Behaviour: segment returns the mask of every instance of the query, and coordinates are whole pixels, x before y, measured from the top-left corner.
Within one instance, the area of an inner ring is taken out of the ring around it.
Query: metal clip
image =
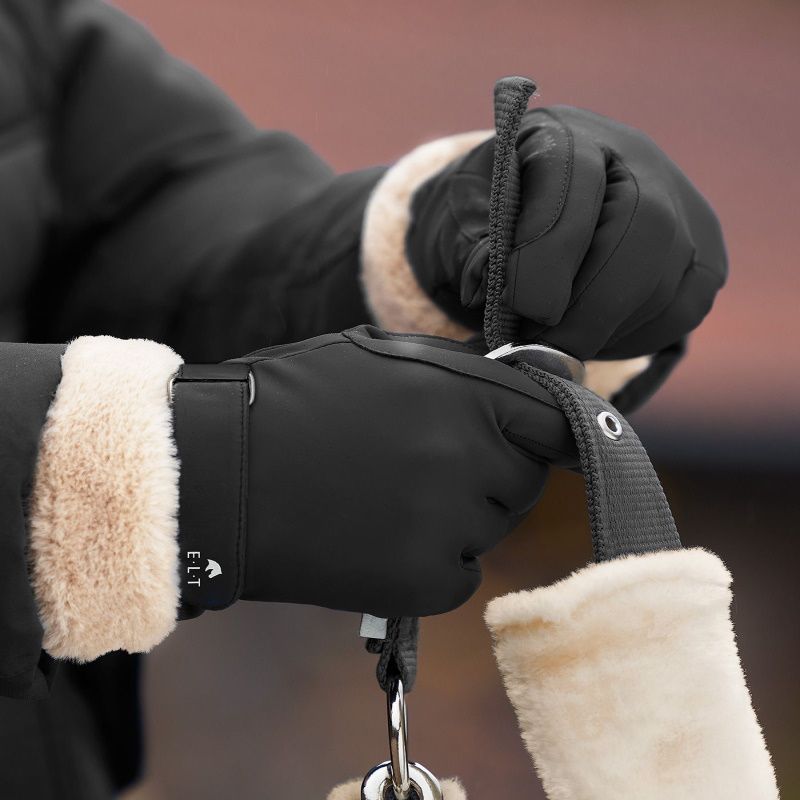
[[[443,800],[442,792],[438,779],[426,768],[422,765],[408,760],[407,742],[407,716],[402,682],[398,677],[392,684],[387,696],[387,706],[390,759],[377,765],[367,773],[362,784],[361,792],[362,800],[388,800],[392,797],[396,800]]]
[[[538,344],[508,343],[486,354],[487,358],[510,364],[522,362],[541,370],[582,385],[585,378],[585,366],[582,361],[568,354],[554,348]]]

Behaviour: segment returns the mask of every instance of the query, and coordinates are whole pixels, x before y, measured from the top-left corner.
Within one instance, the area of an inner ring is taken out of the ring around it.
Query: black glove
[[[213,368],[184,367],[173,386],[176,434],[182,466],[180,529],[183,602],[188,609],[223,607],[238,599],[306,603],[385,616],[433,614],[450,610],[466,600],[480,584],[479,556],[497,543],[536,502],[547,476],[547,462],[572,465],[577,461],[572,436],[560,410],[546,392],[512,368],[474,354],[468,346],[432,337],[390,335],[368,326],[266,350]],[[254,378],[255,400],[249,408],[249,443],[238,449],[237,431],[247,415],[247,371]],[[212,395],[226,384],[233,389],[231,406],[219,405]],[[246,456],[249,485],[243,494],[237,481]]]
[[[726,277],[727,260],[719,223],[712,209],[675,164],[643,133],[594,113],[570,107],[559,106],[528,111],[518,137],[522,203],[509,265],[505,303],[524,318],[520,338],[547,343],[581,358],[625,358],[655,353],[677,343],[701,322]],[[414,195],[406,243],[409,260],[422,287],[449,316],[476,330],[481,328],[488,256],[488,209],[494,138],[457,160],[420,187]]]

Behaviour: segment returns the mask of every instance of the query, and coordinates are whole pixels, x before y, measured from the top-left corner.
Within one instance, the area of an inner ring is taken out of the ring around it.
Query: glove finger
[[[461,376],[458,390],[459,396],[470,391],[474,397],[485,397],[489,410],[495,415],[491,423],[503,430],[502,420],[511,418],[508,412],[499,413],[502,408],[525,408],[526,428],[533,432],[531,442],[522,449],[535,458],[569,468],[577,463],[577,452],[569,426],[558,404],[545,389],[511,366],[476,354],[474,349],[468,344],[431,336],[388,333],[367,324],[344,332],[342,336],[350,340],[358,347],[393,358],[423,362]],[[519,400],[505,399],[519,394]]]
[[[639,330],[645,325],[661,317],[675,301],[687,270],[691,268],[695,255],[693,245],[685,229],[681,229],[676,235],[669,251],[662,252],[660,279],[651,295],[637,307],[633,306],[628,317],[620,323],[616,330],[602,349],[603,356],[610,357],[611,353],[617,354],[619,342],[627,342],[627,348],[634,344],[635,355],[649,354],[656,351],[642,351],[640,343],[634,341]],[[664,326],[660,337],[663,341],[662,346],[667,346],[686,334],[686,330],[675,332]]]
[[[662,313],[650,321],[643,324],[627,337],[620,339],[609,348],[609,357],[626,358],[645,353],[656,353],[697,327],[710,310],[717,292],[724,282],[724,277],[719,271],[693,260],[682,277],[673,299]]]
[[[507,516],[526,514],[538,501],[545,485],[549,471],[549,463],[541,458],[542,440],[547,437],[538,435],[534,440],[529,434],[533,432],[520,433],[521,426],[514,423],[515,414],[503,413],[497,420],[497,438],[496,447],[482,459],[481,470],[485,473],[484,494],[496,508],[503,509]],[[535,423],[532,418],[526,428],[537,428],[536,433],[541,433],[541,421]],[[533,417],[532,409],[526,408],[527,417]]]
[[[674,208],[663,187],[656,185],[640,186],[631,170],[613,154],[609,154],[606,195],[602,211],[592,243],[572,288],[573,293],[567,310],[557,325],[546,330],[538,329],[534,335],[582,359],[595,357],[612,338],[620,325],[647,302],[668,270],[675,269],[671,262],[673,252],[682,253],[682,245],[676,241],[681,234]],[[679,276],[687,260],[681,255],[680,267],[675,271]],[[522,331],[527,336],[532,332]]]
[[[542,120],[519,145],[522,195],[521,212],[517,222],[514,248],[511,252],[507,269],[507,285],[504,300],[512,309],[525,318],[547,325],[557,325],[567,308],[572,294],[573,283],[591,243],[600,217],[606,190],[606,156],[598,145],[583,131],[567,129],[550,111],[537,112],[537,118]]]
[[[679,173],[674,179],[681,189],[676,201],[683,217],[687,221],[690,236],[695,248],[695,260],[717,275],[721,287],[727,278],[728,266],[726,249],[720,222],[714,211],[708,202],[695,188],[683,174]]]
[[[573,435],[561,408],[554,402],[552,407],[543,404],[537,398],[514,391],[509,381],[508,387],[498,384],[490,386],[491,412],[499,444],[483,462],[491,475],[484,493],[500,502],[514,514],[524,514],[537,502],[545,484],[550,465],[577,466],[577,452]],[[516,379],[541,389],[538,384],[509,365],[497,364],[498,370],[508,372]],[[569,459],[565,454],[568,447],[574,455]],[[542,413],[545,408],[551,413]]]

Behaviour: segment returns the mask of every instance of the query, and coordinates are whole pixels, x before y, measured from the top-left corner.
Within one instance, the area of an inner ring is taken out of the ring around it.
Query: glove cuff
[[[255,384],[248,364],[238,361],[211,365],[182,365],[172,383],[174,431],[181,462],[179,526],[181,606],[179,617],[183,619],[197,616],[203,609],[224,609],[241,597],[244,581],[248,462],[249,405],[255,400]]]
[[[368,305],[377,324],[384,329],[410,333],[425,333],[464,341],[476,333],[449,317],[433,302],[419,283],[406,254],[406,236],[411,220],[411,205],[414,192],[431,177],[455,160],[494,135],[494,131],[485,130],[460,134],[440,139],[421,145],[402,158],[386,172],[373,191],[365,211],[361,242],[362,280]]]
[[[729,612],[731,576],[719,558],[705,551],[696,549],[659,552],[591,565],[553,586],[494,599],[487,608],[486,621],[494,637],[496,656],[525,741],[550,800],[601,800],[747,797],[756,800],[775,800],[778,794],[770,758],[753,709],[739,659]]]
[[[121,340],[106,336],[76,338],[67,348],[62,359],[62,376],[42,432],[29,513],[29,557],[31,578],[44,631],[43,648],[54,657],[88,662],[111,650],[148,651],[173,631],[179,599],[177,524],[179,466],[174,445],[167,384],[182,361],[169,347],[145,340]]]

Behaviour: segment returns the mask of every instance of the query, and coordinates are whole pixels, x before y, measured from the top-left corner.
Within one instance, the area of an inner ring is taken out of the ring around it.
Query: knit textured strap
[[[516,363],[516,367],[545,388],[559,404],[568,420],[576,440],[587,493],[594,557],[598,562],[629,554],[681,547],[676,527],[661,485],[644,448],[630,425],[614,407],[584,387],[524,363]],[[491,192],[489,254],[484,330],[487,347],[495,349],[510,341],[516,328],[515,315],[503,302],[508,258],[511,250],[520,203],[519,169],[516,142],[519,126],[535,84],[526,78],[512,77],[499,80],[495,87],[495,109],[496,137]]]
[[[405,691],[410,691],[414,684],[417,668],[417,650],[419,627],[419,619],[414,617],[397,617],[387,620],[387,633],[385,639],[368,639],[366,645],[368,652],[379,654],[376,670],[377,681],[383,690],[388,692],[394,678],[401,678]]]

